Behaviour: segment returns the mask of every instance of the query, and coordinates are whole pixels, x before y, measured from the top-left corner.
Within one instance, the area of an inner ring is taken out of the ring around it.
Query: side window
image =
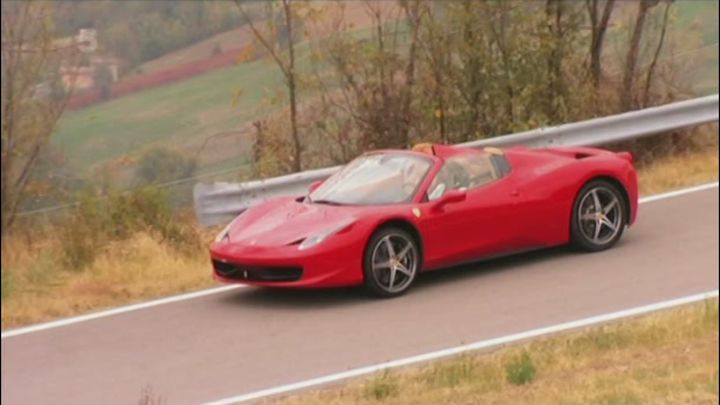
[[[448,190],[465,189],[472,189],[481,186],[501,177],[488,155],[471,153],[451,157],[446,160],[443,166],[437,174],[428,190],[428,200],[432,201],[442,197]]]
[[[432,182],[428,190],[428,194],[427,196],[429,201],[433,201],[443,196],[446,191],[451,190],[451,186],[453,182],[452,175],[446,164],[440,169],[435,177]]]

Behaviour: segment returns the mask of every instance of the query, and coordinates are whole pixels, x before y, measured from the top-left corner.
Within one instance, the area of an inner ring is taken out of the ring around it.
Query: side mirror
[[[436,201],[433,208],[435,209],[439,209],[443,207],[448,204],[454,203],[461,202],[466,200],[466,192],[462,190],[450,190],[437,200]]]
[[[324,181],[318,180],[313,182],[309,185],[308,192],[309,193],[311,193],[319,187],[323,182]]]

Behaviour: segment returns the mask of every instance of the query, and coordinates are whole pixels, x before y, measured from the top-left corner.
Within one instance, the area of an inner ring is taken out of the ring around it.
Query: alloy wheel
[[[622,203],[613,191],[603,186],[599,186],[591,189],[583,196],[580,202],[578,212],[579,228],[585,238],[597,245],[604,245],[612,241],[621,229],[623,221]]]
[[[372,252],[371,263],[372,272],[373,276],[381,288],[389,293],[397,293],[402,291],[408,287],[413,280],[418,266],[418,253],[413,241],[409,239],[404,235],[395,233],[390,233],[381,238],[375,245]]]

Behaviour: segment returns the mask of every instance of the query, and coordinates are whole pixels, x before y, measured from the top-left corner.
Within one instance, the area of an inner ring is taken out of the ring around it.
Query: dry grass
[[[564,334],[487,353],[481,353],[433,363],[420,367],[387,372],[332,388],[303,393],[267,402],[286,404],[514,404],[553,405],[559,404],[618,405],[645,404],[718,404],[718,300],[714,300],[587,330]],[[525,352],[538,371],[533,380],[519,386],[508,381],[507,374],[508,365],[522,357]]]
[[[8,288],[2,300],[2,328],[34,323],[94,310],[211,286],[214,282],[209,274],[209,260],[203,251],[194,252],[191,256],[181,255],[175,250],[161,243],[146,233],[138,233],[127,241],[110,243],[88,268],[78,272],[64,269],[60,265],[53,242],[46,242],[28,251],[26,246],[8,246],[8,250],[28,252],[15,258],[8,258],[9,266],[4,268],[4,288]]]
[[[640,191],[642,195],[656,194],[665,191],[692,185],[718,180],[718,144],[716,142],[702,152],[692,152],[679,154],[657,160],[639,169]]]
[[[115,242],[105,248],[89,268],[79,272],[63,270],[57,253],[59,244],[51,240],[26,240],[22,238],[10,239],[3,259],[2,302],[2,328],[10,328],[100,309],[212,286],[214,282],[210,275],[210,267],[206,250],[199,248],[183,255],[146,233],[140,233],[123,242]],[[718,150],[716,142],[714,147],[702,151],[659,160],[645,167],[640,168],[640,186],[644,195],[718,179]],[[35,232],[33,236],[38,234],[57,235],[51,228],[43,232]],[[205,232],[203,240],[209,241],[213,233],[212,229]]]

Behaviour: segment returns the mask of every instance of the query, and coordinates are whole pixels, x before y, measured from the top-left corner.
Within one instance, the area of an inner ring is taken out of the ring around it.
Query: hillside
[[[166,54],[138,66],[135,71],[139,71],[145,74],[204,59],[214,54],[215,50],[225,51],[243,48],[252,42],[252,35],[247,27],[242,27],[217,34],[209,38],[191,45]]]
[[[266,101],[271,97],[282,96],[282,78],[276,66],[268,60],[258,60],[207,73],[181,82],[136,93],[65,114],[52,141],[63,150],[71,167],[83,173],[115,161],[117,168],[132,167],[133,158],[151,145],[164,145],[187,151],[199,157],[200,173],[242,165],[248,162],[251,144],[250,129],[252,121],[275,110]],[[682,1],[677,3],[677,30],[692,28],[702,30],[702,43],[690,43],[665,51],[669,55],[678,55],[678,74],[696,85],[695,92],[705,94],[717,91],[718,52],[717,43],[717,2]],[[151,70],[205,56],[218,40],[227,45],[250,40],[243,29],[229,31],[147,63],[144,68]],[[361,3],[349,2],[345,14],[350,26],[361,34],[370,21]],[[298,49],[299,69],[308,66],[307,44],[299,44]],[[387,2],[389,8],[395,3]]]
[[[200,173],[241,165],[247,162],[250,148],[249,127],[251,121],[271,112],[265,100],[282,92],[282,75],[271,60],[256,60],[217,70],[179,82],[138,92],[87,107],[80,110],[66,112],[53,139],[54,143],[63,150],[72,168],[84,173],[110,163],[114,170],[132,166],[133,158],[150,146],[161,144],[189,152],[199,158]],[[212,48],[215,43],[240,45],[251,40],[245,27],[222,33],[144,64],[143,73],[165,69],[176,64],[192,62],[209,56],[205,51]],[[362,35],[370,20],[362,2],[348,2],[344,11],[346,26]],[[308,44],[304,42],[297,46],[299,69],[307,68]],[[394,1],[384,1],[383,5],[388,12],[398,12]],[[309,32],[310,37],[316,38],[323,33]]]
[[[185,63],[194,62],[208,57],[218,50],[224,51],[243,48],[253,41],[252,34],[247,26],[220,33],[191,45],[174,51],[142,64],[136,69],[144,73],[148,73],[168,68]],[[367,26],[370,22],[370,18],[364,10],[364,4],[360,1],[347,1],[345,7],[345,22],[357,28]],[[329,2],[315,0],[309,2],[310,6],[317,9],[327,8]],[[394,1],[383,0],[378,3],[383,3],[387,10],[395,9]]]

